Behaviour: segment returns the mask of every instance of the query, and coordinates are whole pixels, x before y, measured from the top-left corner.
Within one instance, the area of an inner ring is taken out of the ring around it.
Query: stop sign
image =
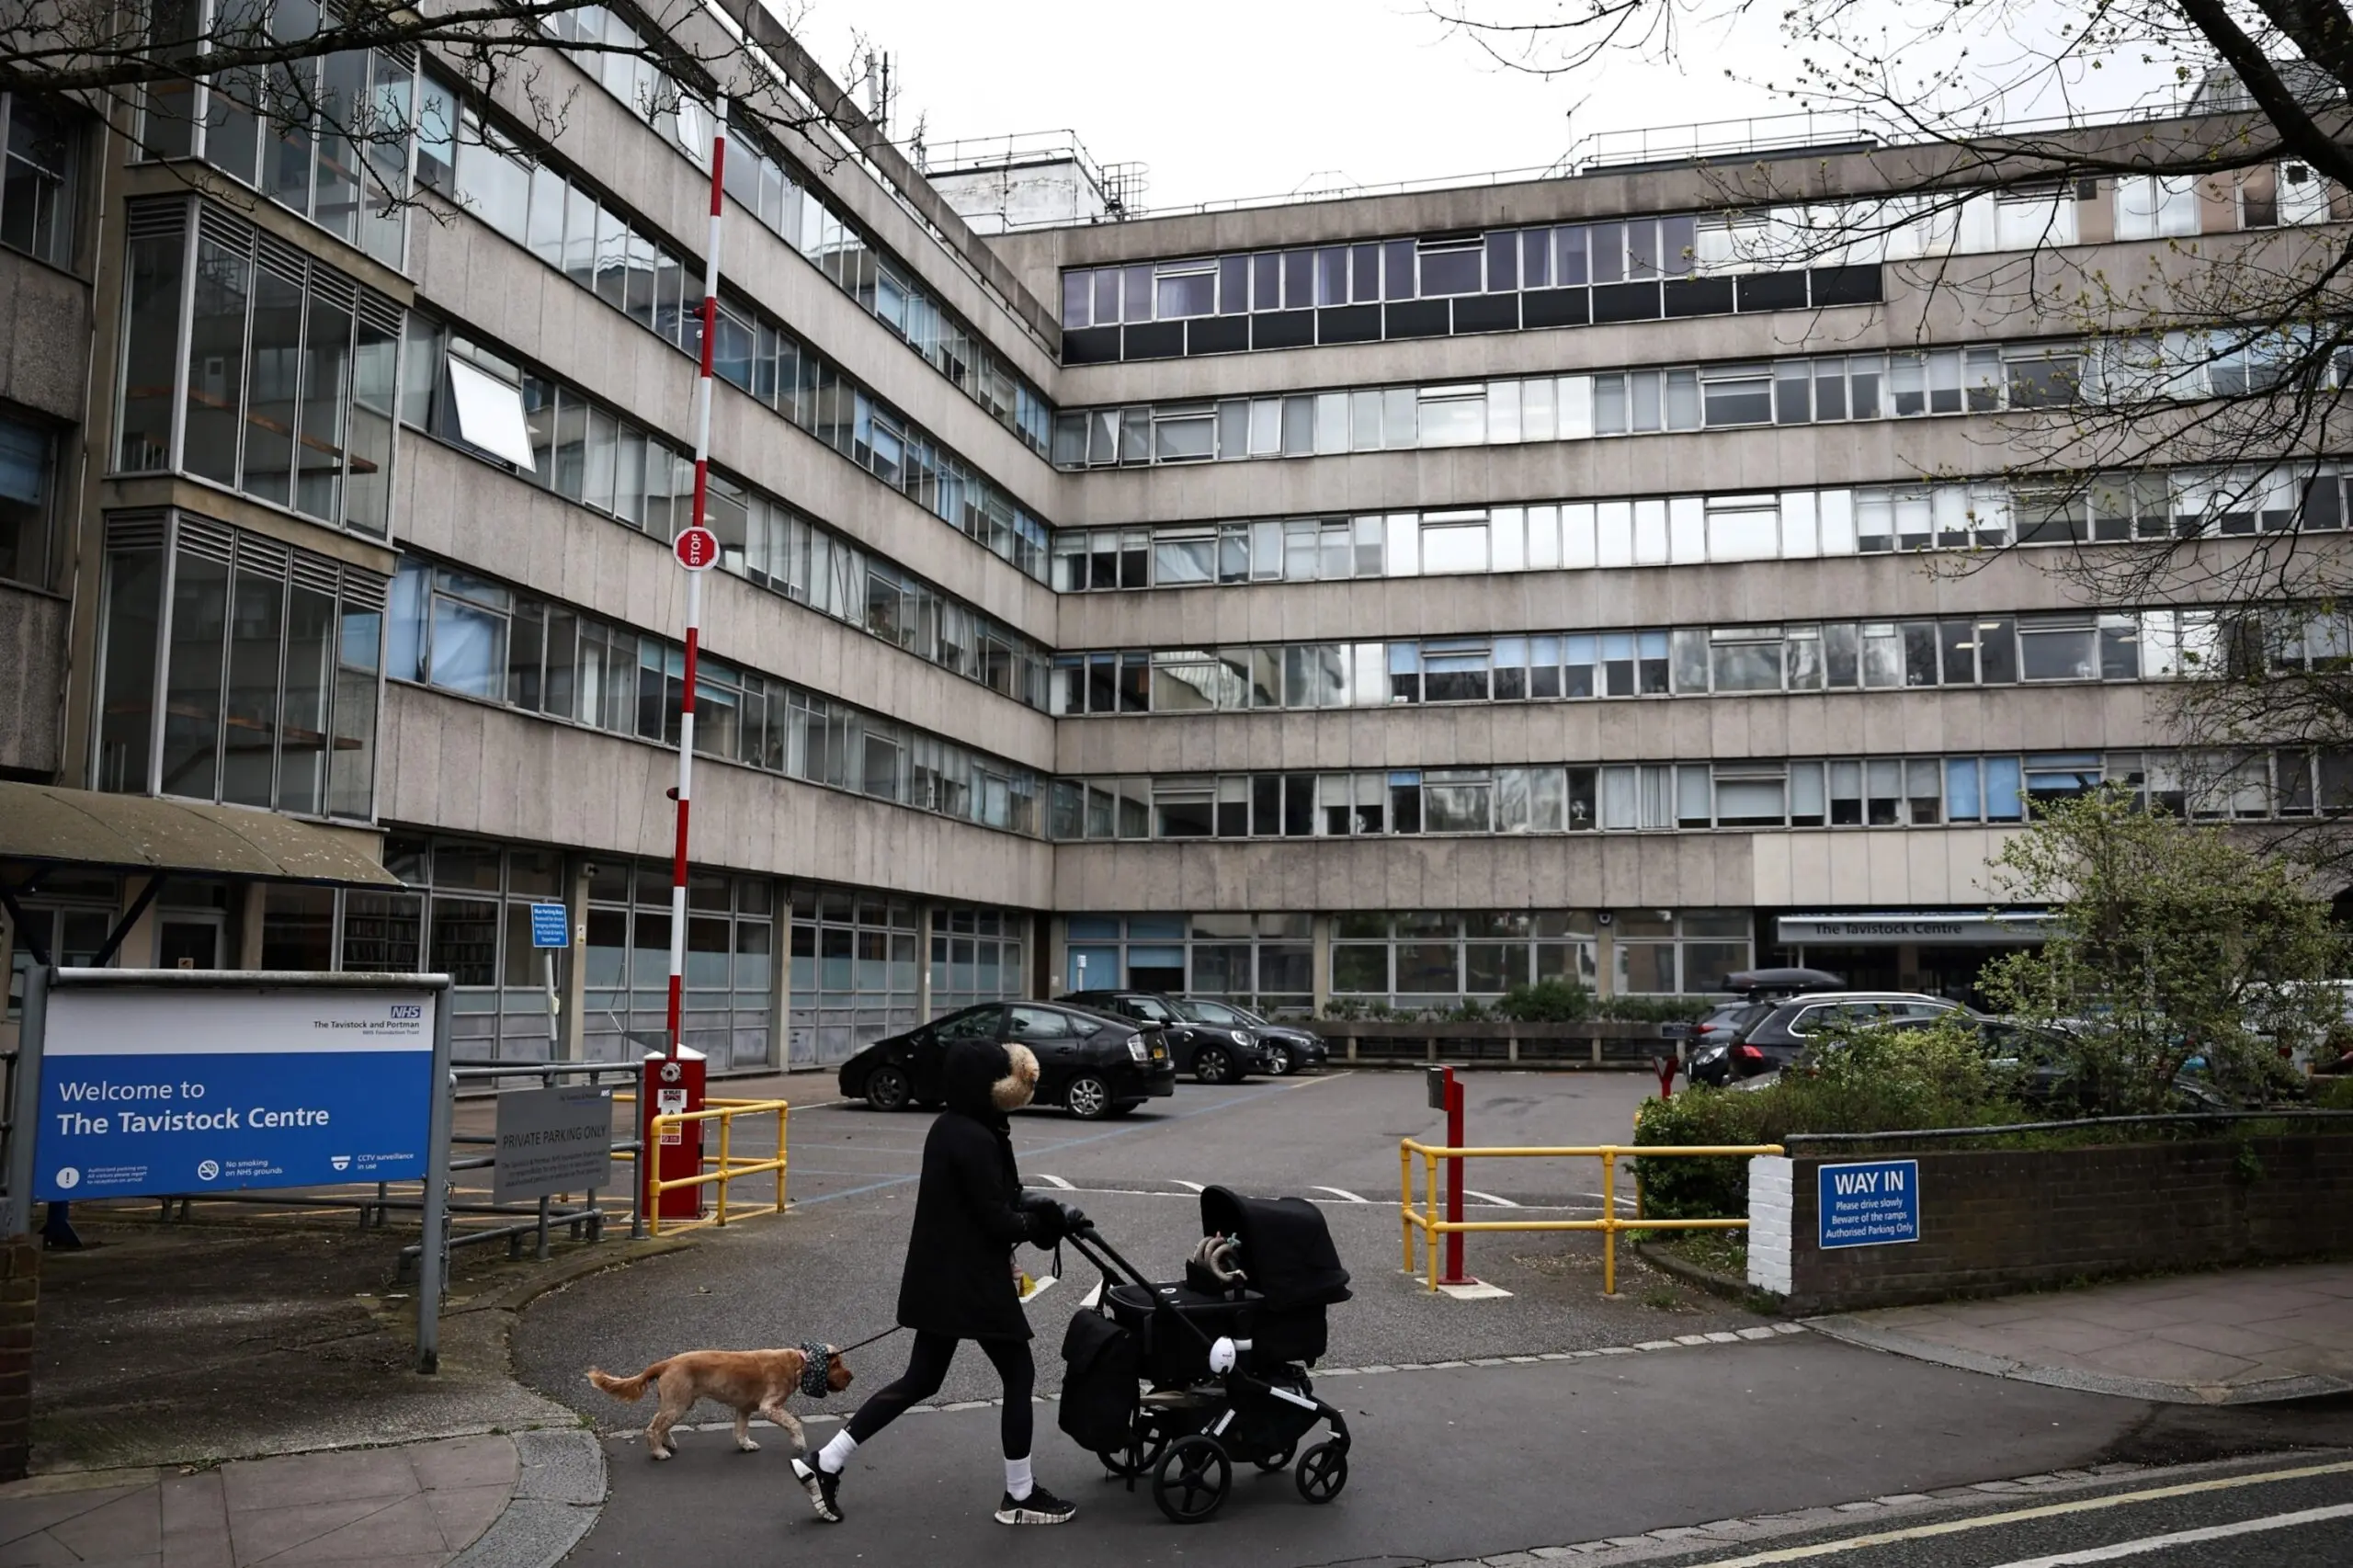
[[[674,553],[681,565],[691,571],[708,570],[716,563],[720,551],[720,543],[715,534],[706,527],[690,526],[676,535],[674,540]]]

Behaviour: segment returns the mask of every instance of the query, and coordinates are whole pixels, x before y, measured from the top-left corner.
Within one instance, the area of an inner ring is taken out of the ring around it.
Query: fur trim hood
[[[1007,1057],[1007,1072],[993,1083],[990,1089],[991,1104],[999,1112],[1007,1112],[1029,1105],[1034,1095],[1040,1069],[1036,1057],[1028,1046],[1016,1042],[1003,1048]]]

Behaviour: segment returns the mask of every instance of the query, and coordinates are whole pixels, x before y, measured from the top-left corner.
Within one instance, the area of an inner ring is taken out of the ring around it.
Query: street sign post
[[[532,947],[541,951],[551,1060],[561,1055],[559,1038],[559,1009],[554,973],[554,952],[570,947],[569,912],[564,904],[554,903],[536,903],[529,905]]]
[[[1818,1211],[1818,1245],[1823,1249],[1910,1243],[1919,1241],[1919,1166],[1916,1159],[1905,1159],[1819,1166]]]

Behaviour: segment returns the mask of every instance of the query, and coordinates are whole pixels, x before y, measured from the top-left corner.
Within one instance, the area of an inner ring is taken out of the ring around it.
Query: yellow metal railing
[[[658,1149],[665,1132],[691,1123],[718,1122],[717,1155],[704,1155],[703,1169],[694,1176],[665,1179],[657,1175],[646,1183],[645,1202],[651,1234],[662,1234],[661,1197],[667,1192],[717,1185],[714,1212],[709,1217],[670,1225],[674,1232],[712,1223],[722,1228],[729,1222],[729,1186],[737,1178],[773,1174],[776,1182],[772,1212],[783,1213],[787,1207],[788,1131],[789,1101],[780,1099],[755,1100],[710,1098],[702,1111],[655,1115],[648,1126],[651,1142]],[[776,1117],[776,1150],[773,1157],[734,1155],[732,1141],[733,1121],[740,1117],[772,1115]]]
[[[1438,1290],[1439,1236],[1460,1233],[1501,1232],[1597,1231],[1604,1234],[1604,1291],[1616,1295],[1616,1236],[1620,1230],[1721,1230],[1747,1228],[1747,1219],[1622,1219],[1619,1216],[1616,1183],[1617,1163],[1620,1158],[1682,1157],[1744,1157],[1782,1154],[1781,1145],[1704,1146],[1643,1145],[1605,1145],[1565,1147],[1448,1147],[1403,1139],[1400,1145],[1402,1238],[1404,1273],[1415,1274],[1414,1232],[1423,1232],[1428,1289]],[[1443,1159],[1536,1158],[1598,1158],[1602,1167],[1602,1216],[1593,1220],[1449,1221],[1439,1218],[1438,1163]],[[1414,1155],[1420,1154],[1426,1176],[1423,1208],[1416,1209],[1413,1189]]]

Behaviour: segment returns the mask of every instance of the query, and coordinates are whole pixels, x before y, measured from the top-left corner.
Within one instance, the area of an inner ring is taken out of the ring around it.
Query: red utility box
[[[649,1215],[657,1211],[652,1187],[653,1180],[676,1181],[700,1174],[703,1123],[696,1122],[665,1129],[657,1143],[651,1127],[655,1115],[699,1112],[705,1108],[706,1060],[702,1053],[682,1046],[675,1059],[661,1052],[648,1052],[643,1061],[638,1110],[643,1208]],[[662,1220],[693,1220],[702,1216],[705,1189],[698,1186],[661,1193],[657,1212]]]

